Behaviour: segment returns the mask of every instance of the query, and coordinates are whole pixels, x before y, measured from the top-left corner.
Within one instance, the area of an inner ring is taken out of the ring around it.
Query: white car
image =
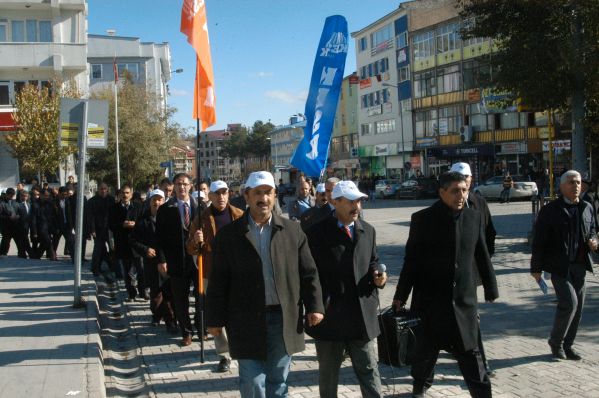
[[[530,199],[533,195],[537,195],[538,191],[536,183],[527,179],[529,178],[522,176],[512,176],[513,186],[510,191],[510,199]],[[504,176],[496,176],[487,180],[482,184],[474,188],[474,192],[481,194],[486,199],[500,199],[500,195],[503,189],[503,184]]]

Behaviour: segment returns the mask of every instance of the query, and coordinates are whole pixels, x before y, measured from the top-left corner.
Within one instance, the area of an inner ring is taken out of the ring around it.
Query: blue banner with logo
[[[291,164],[309,176],[319,176],[326,165],[330,143],[343,76],[348,47],[348,35],[347,20],[342,16],[337,15],[327,17],[318,48],[312,74],[310,87],[305,109],[306,125],[304,132],[304,137],[297,148],[291,160]]]

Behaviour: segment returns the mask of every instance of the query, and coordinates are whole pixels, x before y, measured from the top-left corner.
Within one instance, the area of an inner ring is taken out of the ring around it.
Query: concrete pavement
[[[17,258],[13,242],[9,256],[0,258],[0,397],[62,397],[67,396],[104,397],[104,372],[102,364],[102,347],[98,332],[95,285],[90,272],[82,272],[82,294],[88,305],[83,309],[73,309],[73,289],[74,268],[64,256],[62,261],[52,262],[45,260],[25,260]]]

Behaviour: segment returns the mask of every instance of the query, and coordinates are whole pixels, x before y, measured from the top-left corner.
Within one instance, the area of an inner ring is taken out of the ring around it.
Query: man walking
[[[59,187],[57,204],[58,222],[58,232],[54,237],[54,250],[57,250],[60,238],[62,236],[65,242],[64,253],[70,255],[72,263],[74,260],[75,224],[75,212],[74,203],[70,198],[69,189],[65,186]]]
[[[218,180],[210,183],[210,190],[209,194],[210,206],[200,214],[199,212],[192,223],[186,247],[189,254],[202,256],[202,267],[205,288],[207,288],[213,261],[214,240],[217,233],[225,226],[242,216],[244,212],[242,210],[232,206],[228,203],[229,191],[227,184],[224,181]],[[227,336],[225,330],[219,335],[215,337],[215,345],[217,354],[221,357],[217,370],[219,372],[227,372],[230,368],[230,359]]]
[[[114,267],[109,253],[110,249],[109,242],[109,219],[111,206],[114,206],[114,198],[108,192],[108,185],[102,182],[99,186],[95,196],[88,201],[88,215],[90,231],[92,237],[94,241],[94,246],[92,256],[91,269],[94,276],[98,276],[101,269],[102,260],[106,262],[110,268],[114,271]]]
[[[21,192],[17,210],[18,219],[17,226],[17,235],[16,235],[18,251],[18,257],[23,258],[35,258],[36,254],[33,250],[30,241],[30,230],[32,215],[32,208],[29,199],[30,195],[29,192],[23,189]]]
[[[0,255],[7,255],[10,247],[10,243],[11,239],[15,241],[20,255],[20,247],[18,227],[18,222],[19,218],[18,211],[18,204],[15,198],[15,192],[14,188],[8,188],[5,193],[5,201],[0,204],[0,222],[2,222],[2,239],[0,243]]]
[[[360,191],[352,181],[341,181],[334,187],[332,197],[335,208],[335,214],[315,225],[307,232],[311,251],[317,266],[321,283],[326,313],[324,320],[316,326],[308,329],[307,333],[316,339],[315,343],[319,365],[319,389],[321,398],[336,398],[340,366],[344,359],[344,350],[348,352],[360,386],[362,397],[373,398],[381,397],[381,382],[377,364],[375,339],[380,333],[377,317],[377,310],[379,302],[378,289],[384,288],[387,278],[386,273],[377,271],[378,261],[375,232],[371,225],[359,219],[361,208],[361,201],[368,196]]]
[[[32,210],[31,231],[32,240],[38,241],[39,245],[37,256],[40,259],[45,251],[47,258],[52,261],[57,261],[57,256],[53,244],[53,235],[58,229],[57,212],[49,190],[43,190],[39,201],[35,203]]]
[[[416,344],[414,361],[412,365],[413,393],[414,397],[422,397],[431,385],[434,367],[441,349],[451,352],[457,360],[471,395],[476,398],[491,397],[491,384],[484,368],[478,346],[477,291],[475,273],[480,275],[484,289],[485,301],[493,302],[498,296],[497,283],[486,245],[481,213],[472,209],[464,207],[468,191],[465,178],[461,173],[449,172],[441,175],[439,193],[440,199],[431,206],[412,215],[408,240],[406,244],[405,259],[392,305],[397,309],[403,307],[412,291],[412,309],[419,313],[422,320],[422,332]]]
[[[319,184],[317,187],[317,197],[320,197],[320,204],[319,204],[303,213],[300,219],[300,223],[304,231],[307,231],[312,226],[327,218],[334,213],[335,207],[334,207],[331,195],[334,188],[340,180],[335,177],[331,177],[323,184]],[[319,188],[323,192],[319,193]]]
[[[223,227],[218,233],[215,244],[214,262],[207,293],[206,315],[209,334],[219,336],[225,326],[228,336],[231,356],[239,361],[240,394],[242,398],[275,397],[286,397],[288,393],[287,380],[292,354],[303,350],[305,346],[302,324],[302,316],[305,310],[307,325],[314,326],[322,320],[324,311],[318,273],[309,249],[306,237],[298,223],[292,222],[273,213],[273,207],[276,200],[274,177],[268,172],[260,171],[249,174],[244,194],[249,207],[244,216]]]
[[[290,204],[289,211],[289,218],[292,220],[299,220],[300,216],[306,211],[311,208],[315,206],[315,202],[314,198],[310,194],[310,183],[306,181],[302,181],[299,185],[297,198]]]
[[[551,273],[551,279],[558,301],[553,327],[548,341],[553,357],[560,359],[580,360],[581,356],[574,350],[573,346],[581,317],[585,298],[585,277],[587,271],[592,272],[591,251],[597,251],[597,241],[595,219],[591,205],[579,198],[581,187],[581,174],[574,170],[569,170],[560,177],[560,191],[562,196],[542,207],[536,221],[531,260],[531,274],[536,281],[540,283],[542,270]]]
[[[158,209],[156,220],[158,271],[162,274],[166,273],[170,276],[175,314],[182,334],[181,346],[188,346],[192,343],[193,329],[189,313],[189,294],[191,283],[194,287],[195,307],[195,323],[199,336],[203,339],[203,331],[198,329],[199,311],[198,273],[197,266],[194,262],[192,256],[187,253],[185,246],[189,236],[189,229],[191,225],[191,221],[199,210],[196,201],[190,196],[191,180],[190,176],[184,173],[178,173],[174,178],[174,196]]]

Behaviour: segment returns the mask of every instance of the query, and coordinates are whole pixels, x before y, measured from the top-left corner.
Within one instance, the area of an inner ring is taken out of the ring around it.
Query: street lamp
[[[405,141],[404,137],[403,118],[403,112],[401,99],[399,97],[399,91],[398,92],[398,102],[400,119],[401,131],[402,158],[402,171],[403,169],[402,178],[402,182],[405,181],[405,177],[406,173],[405,166],[406,163],[405,158]],[[398,90],[398,86],[385,82],[383,82],[382,85],[384,87],[392,87]]]

